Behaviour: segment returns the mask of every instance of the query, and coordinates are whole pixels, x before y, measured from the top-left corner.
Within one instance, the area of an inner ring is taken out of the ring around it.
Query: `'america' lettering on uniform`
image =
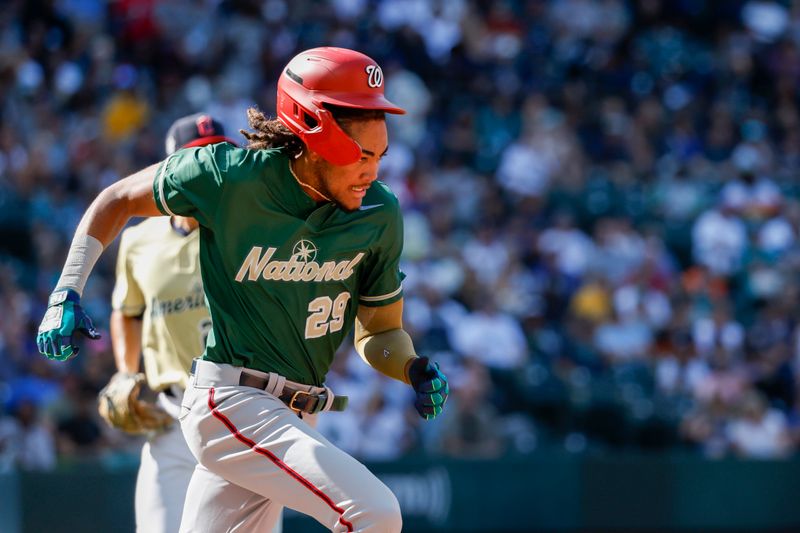
[[[346,212],[329,203],[319,205],[303,192],[290,173],[287,157],[281,150],[249,150],[221,144],[181,150],[168,158],[158,168],[153,186],[156,203],[163,214],[193,216],[200,222],[200,265],[212,315],[212,324],[204,355],[207,360],[281,374],[290,380],[320,386],[338,347],[353,325],[358,305],[384,306],[403,298],[399,263],[403,240],[401,215],[397,199],[383,183],[374,181],[362,203],[371,208]]]
[[[185,235],[175,230],[166,216],[147,219],[124,230],[121,235],[116,272],[116,282],[112,296],[112,307],[127,317],[142,317],[142,352],[149,388],[158,391],[174,383],[184,387],[188,384],[187,370],[193,358],[201,354],[210,328],[210,320],[201,279],[198,255],[199,239],[197,230]]]

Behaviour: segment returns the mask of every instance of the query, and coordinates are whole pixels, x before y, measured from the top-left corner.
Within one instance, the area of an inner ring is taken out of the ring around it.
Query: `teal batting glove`
[[[81,307],[79,294],[71,289],[56,289],[51,295],[48,301],[48,307],[39,327],[37,338],[38,351],[47,358],[65,362],[79,353],[79,349],[75,342],[75,332],[79,332],[92,340],[99,339],[100,335],[95,329],[91,320]]]
[[[449,386],[447,378],[439,369],[438,363],[431,363],[428,357],[419,357],[412,362],[408,371],[409,379],[416,394],[416,399],[414,405],[418,413],[427,420],[432,420],[442,412],[449,394]]]

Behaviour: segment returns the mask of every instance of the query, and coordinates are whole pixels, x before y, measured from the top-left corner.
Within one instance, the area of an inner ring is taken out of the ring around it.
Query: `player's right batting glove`
[[[79,294],[71,289],[57,289],[50,296],[47,310],[38,329],[37,344],[39,352],[50,359],[65,361],[79,354],[79,348],[76,344],[75,333],[79,332],[91,339],[99,339],[100,335],[95,329],[91,320],[81,307]]]
[[[449,394],[449,387],[447,378],[439,369],[438,363],[431,363],[428,357],[419,357],[412,362],[408,371],[409,379],[416,394],[416,399],[414,405],[418,413],[427,420],[431,420],[441,413]]]

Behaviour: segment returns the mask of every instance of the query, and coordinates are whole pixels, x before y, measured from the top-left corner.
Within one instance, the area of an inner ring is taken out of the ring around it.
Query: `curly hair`
[[[239,130],[248,141],[247,148],[257,149],[282,148],[291,159],[297,157],[303,152],[305,145],[301,139],[276,118],[270,119],[256,107],[251,107],[247,110],[248,124],[253,131]],[[337,123],[346,131],[347,125],[353,122],[365,120],[382,120],[386,114],[381,110],[357,109],[338,106],[326,106],[331,112]]]
[[[254,149],[283,148],[291,159],[301,155],[305,144],[281,122],[277,118],[269,119],[257,107],[251,107],[247,111],[248,124],[253,131],[240,130],[240,132],[248,141],[247,148]]]

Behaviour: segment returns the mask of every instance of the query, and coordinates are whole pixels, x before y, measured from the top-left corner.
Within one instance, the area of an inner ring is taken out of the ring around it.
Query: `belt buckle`
[[[294,392],[288,404],[288,407],[295,412],[299,414],[302,410],[294,405],[299,395],[303,394],[309,397],[313,396],[312,394],[306,391],[299,390]]]

